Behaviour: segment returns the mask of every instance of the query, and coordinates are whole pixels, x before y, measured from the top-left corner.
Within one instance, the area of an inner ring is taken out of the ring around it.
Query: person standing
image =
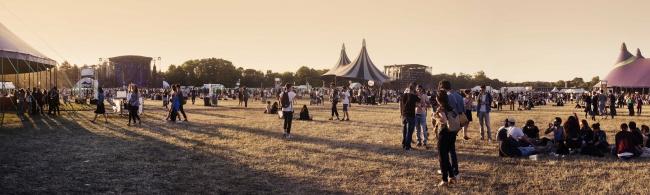
[[[340,94],[341,99],[342,97],[343,115],[343,119],[342,117],[341,121],[349,121],[349,113],[348,111],[350,103],[350,94],[349,90],[347,86],[344,86],[342,91]]]
[[[26,98],[25,90],[21,88],[21,89],[16,92],[17,109],[17,114],[21,121],[24,121],[24,114],[25,110]]]
[[[417,146],[424,146],[428,148],[427,144],[428,140],[428,131],[426,119],[427,117],[427,110],[429,106],[427,93],[424,90],[423,86],[419,85],[417,87],[417,96],[420,98],[416,105],[415,123],[417,139]]]
[[[481,140],[484,140],[484,133],[487,133],[487,137],[488,141],[492,141],[490,122],[491,102],[492,104],[493,99],[492,95],[488,92],[486,92],[486,86],[482,84],[478,99],[477,100],[477,116],[479,121],[480,127]],[[487,132],[483,130],[487,129]]]
[[[635,97],[637,112],[637,116],[641,116],[642,110],[643,100],[642,95],[637,93]]]
[[[438,147],[440,158],[439,157],[441,172],[442,172],[443,180],[438,186],[443,186],[447,185],[448,178],[451,182],[455,182],[459,174],[458,162],[455,144],[458,131],[449,131],[449,128],[443,125],[447,123],[440,121],[442,127],[439,131],[439,136]],[[451,83],[447,80],[441,80],[438,87],[440,91],[439,96],[438,94],[439,111],[443,111],[445,118],[456,117],[465,112],[463,97],[451,88]]]
[[[415,127],[415,116],[416,103],[420,101],[419,97],[415,93],[416,87],[415,89],[416,84],[415,82],[411,82],[408,87],[402,96],[400,103],[400,107],[403,126],[403,131],[402,148],[407,151],[412,149],[411,145],[413,132]]]
[[[508,101],[510,106],[510,110],[513,111],[515,110],[515,106],[516,96],[513,92],[510,92],[510,95],[508,97]]]
[[[616,97],[612,91],[610,91],[609,98],[609,105],[610,109],[609,114],[611,116],[612,120],[616,114],[616,109],[617,107],[616,102],[617,98]]]
[[[598,100],[599,104],[598,105],[599,111],[599,115],[605,117],[607,116],[606,103],[607,105],[607,97],[604,92],[604,90],[600,90],[600,93],[598,95]]]
[[[134,125],[137,121],[141,126],[141,121],[139,116],[138,115],[138,110],[140,105],[138,87],[134,85],[132,87],[132,91],[130,95],[130,97],[128,101],[129,106],[128,111],[129,109],[129,120],[127,126],[131,126],[131,121],[133,118]]]
[[[464,140],[468,140],[470,139],[467,133],[468,127],[469,129],[469,124],[473,121],[472,116],[472,112],[474,105],[473,106],[474,101],[472,91],[468,89],[466,89],[463,94],[460,95],[463,97],[463,102],[465,110],[464,114],[468,120],[468,123],[463,126],[462,128],[464,136],[463,138]]]
[[[48,97],[49,95],[49,102],[50,100],[49,106],[50,104],[51,109],[48,110],[48,114],[53,115],[60,115],[59,102],[59,93],[57,87],[53,87],[50,91]]]
[[[626,101],[629,113],[629,116],[634,116],[635,112],[634,111],[634,107],[635,101],[632,95],[633,94],[629,94],[626,98]]]
[[[196,89],[192,89],[191,92],[191,97],[192,105],[196,104],[195,103],[195,101],[197,94],[197,93]]]
[[[294,113],[293,105],[293,101],[297,93],[293,92],[293,88],[292,84],[288,83],[286,84],[285,85],[285,91],[281,94],[280,95],[280,101],[282,108],[283,115],[284,121],[283,127],[284,131],[284,138],[288,139],[292,138],[291,133],[291,128],[293,117],[293,111]]]
[[[247,108],[249,97],[250,99],[250,95],[248,90],[246,86],[244,86],[242,90],[244,101],[243,99],[245,108]]]
[[[36,105],[36,110],[37,114],[41,114],[41,116],[44,112],[43,111],[43,107],[44,103],[43,102],[43,96],[44,96],[41,89],[39,88],[34,88],[35,92],[34,96]]]
[[[330,101],[332,102],[331,109],[331,117],[328,119],[332,121],[334,116],[338,117],[335,119],[340,121],[339,116],[337,109],[337,105],[339,101],[339,94],[338,90],[334,84],[333,83],[329,86],[331,86],[332,91],[330,95]]]
[[[103,115],[105,119],[105,123],[108,123],[107,119],[107,115],[105,110],[104,101],[105,97],[103,89],[100,87],[99,86],[97,93],[98,91],[98,97],[96,103],[96,110],[94,111],[95,115],[94,119],[90,121],[93,123],[95,123],[98,115]]]

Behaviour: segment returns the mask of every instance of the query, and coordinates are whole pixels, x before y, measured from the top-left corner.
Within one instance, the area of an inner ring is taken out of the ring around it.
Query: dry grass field
[[[489,144],[478,140],[478,125],[476,121],[471,124],[470,141],[457,141],[461,174],[460,182],[445,188],[434,187],[441,179],[435,172],[438,168],[437,154],[434,149],[417,148],[413,151],[405,152],[401,149],[401,125],[397,105],[367,106],[352,105],[350,122],[328,121],[329,106],[310,106],[315,121],[294,121],[293,140],[282,139],[282,121],[274,115],[264,115],[262,103],[251,103],[247,109],[237,106],[237,101],[221,101],[221,107],[185,106],[190,123],[169,123],[164,121],[164,114],[160,102],[147,101],[142,126],[126,126],[127,118],[111,114],[108,125],[103,123],[103,118],[96,124],[88,122],[94,115],[91,111],[67,112],[61,117],[35,117],[21,123],[14,114],[6,114],[0,133],[0,194],[31,193],[51,193],[208,194],[459,194],[521,194],[646,194],[650,180],[650,160],[619,161],[612,157],[600,158],[576,155],[559,158],[548,155],[540,155],[538,161],[498,157],[496,142]],[[533,119],[542,128],[556,116],[566,117],[575,111],[572,106],[561,107],[543,106],[531,111],[504,111],[492,113],[492,126],[495,132],[506,116],[514,116],[521,126],[526,119]],[[642,124],[650,124],[648,114],[640,117],[620,117],[601,121],[611,143],[617,126],[622,122],[634,120]]]

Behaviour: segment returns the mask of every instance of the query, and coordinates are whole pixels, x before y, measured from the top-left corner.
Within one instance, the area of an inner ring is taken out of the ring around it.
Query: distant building
[[[398,86],[406,86],[409,82],[414,82],[425,79],[427,74],[431,74],[432,69],[431,67],[419,64],[397,64],[393,65],[388,65],[384,66],[384,73],[389,76],[393,83]]]
[[[127,55],[125,56],[120,56],[109,58],[110,69],[112,70],[112,78],[114,78],[115,84],[117,86],[109,86],[112,87],[119,87],[131,84],[131,83],[135,84],[140,87],[148,87],[152,84],[150,83],[151,69],[151,63],[154,58],[142,56]]]

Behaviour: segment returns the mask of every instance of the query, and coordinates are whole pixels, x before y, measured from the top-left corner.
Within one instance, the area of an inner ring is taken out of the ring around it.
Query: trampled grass
[[[0,193],[126,193],[151,194],[156,193],[261,194],[317,194],[330,193],[353,194],[388,194],[405,193],[414,194],[453,193],[489,194],[506,193],[629,193],[640,194],[647,193],[650,169],[648,160],[619,161],[611,157],[600,158],[577,155],[560,158],[541,154],[538,161],[498,157],[496,142],[489,144],[478,140],[478,122],[471,122],[470,141],[457,140],[461,174],[459,183],[440,189],[434,186],[439,182],[437,154],[434,146],[429,150],[422,148],[406,153],[401,149],[401,125],[397,104],[376,106],[352,105],[350,122],[329,121],[329,105],[309,107],[315,121],[294,121],[293,140],[282,139],[282,121],[274,115],[263,114],[263,104],[254,101],[247,109],[237,106],[237,101],[221,101],[221,107],[185,105],[190,123],[168,123],[163,120],[165,116],[160,102],[147,101],[142,126],[126,126],[127,118],[111,114],[108,125],[100,118],[97,124],[88,122],[94,115],[91,111],[67,112],[61,117],[34,117],[22,123],[12,114],[5,115],[3,126],[0,130]],[[527,119],[534,119],[542,129],[557,115],[564,119],[574,111],[573,106],[560,107],[542,106],[530,111],[502,111],[491,113],[493,134],[506,116],[516,117],[519,126]],[[607,131],[610,143],[620,123],[634,120],[641,124],[650,124],[650,118],[646,115],[639,117],[622,116],[601,121],[602,127]],[[436,145],[431,134],[431,147]]]

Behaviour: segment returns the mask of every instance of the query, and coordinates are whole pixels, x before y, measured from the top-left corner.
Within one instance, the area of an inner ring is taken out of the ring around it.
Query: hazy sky
[[[319,69],[332,67],[337,60],[341,44],[346,44],[349,57],[354,61],[360,49],[362,39],[366,37],[369,54],[375,64],[383,71],[383,65],[392,64],[417,63],[432,66],[434,73],[473,72],[484,70],[488,76],[510,81],[570,79],[577,76],[589,79],[594,76],[603,76],[611,69],[618,54],[621,42],[626,41],[631,51],[638,47],[650,53],[650,15],[648,11],[650,1],[574,1],[533,1],[509,0],[445,1],[319,0],[258,0],[207,1],[191,0],[180,1],[146,0],[0,0],[0,21],[34,47],[57,61],[67,60],[77,64],[97,64],[98,58],[129,54],[162,57],[162,65],[179,64],[189,59],[215,57],[231,60],[235,65],[262,70],[293,71],[304,65]]]

